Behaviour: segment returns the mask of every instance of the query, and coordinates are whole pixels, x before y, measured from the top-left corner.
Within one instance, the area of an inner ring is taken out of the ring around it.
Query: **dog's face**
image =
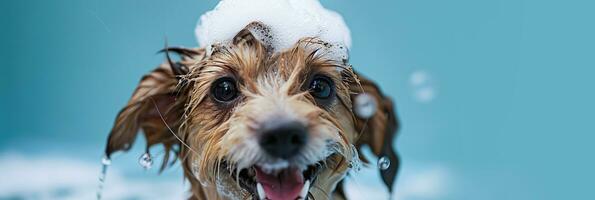
[[[203,50],[175,49],[184,59],[176,63],[170,61],[144,78],[128,106],[119,115],[108,142],[107,154],[120,149],[127,150],[135,137],[131,132],[143,127],[149,145],[161,143],[169,150],[176,146],[180,147],[176,154],[182,162],[186,177],[191,181],[194,198],[265,199],[322,199],[329,198],[351,167],[350,163],[358,161],[357,148],[362,144],[369,144],[377,155],[389,156],[394,163],[390,183],[396,172],[396,156],[391,148],[387,149],[385,140],[392,140],[392,133],[396,128],[396,120],[392,111],[392,104],[384,98],[373,84],[360,83],[358,77],[345,62],[332,59],[326,53],[327,44],[315,38],[305,38],[288,50],[274,53],[252,35],[249,29],[244,29],[230,44],[213,46],[212,52],[207,53]],[[369,118],[359,119],[353,112],[353,96],[365,92],[375,94],[379,112]]]
[[[305,198],[311,186],[328,189],[337,182],[328,183],[329,178],[317,179],[319,174],[328,174],[333,170],[340,176],[344,175],[348,161],[352,159],[349,143],[355,132],[351,108],[345,105],[351,105],[348,77],[354,78],[354,74],[339,62],[326,59],[316,39],[302,40],[291,49],[280,53],[269,54],[260,43],[244,42],[228,47],[220,47],[208,58],[202,61],[199,68],[194,68],[187,77],[190,84],[194,83],[187,108],[188,118],[183,127],[189,138],[189,144],[197,153],[188,152],[191,169],[198,180],[217,185],[222,194],[227,192],[234,196],[253,194],[271,199],[295,199],[299,197]]]

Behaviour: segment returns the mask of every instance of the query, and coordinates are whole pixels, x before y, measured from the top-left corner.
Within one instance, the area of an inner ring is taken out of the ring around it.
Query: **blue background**
[[[540,199],[594,199],[593,188],[595,161],[593,156],[595,97],[594,89],[595,45],[595,2],[584,0],[426,0],[358,1],[323,0],[323,5],[342,14],[352,32],[351,62],[355,68],[378,82],[384,91],[396,101],[399,116],[403,125],[396,143],[403,160],[404,172],[415,178],[414,169],[437,165],[449,175],[441,182],[449,187],[435,196],[414,196],[406,199]],[[63,0],[59,1],[8,0],[0,2],[0,65],[2,69],[0,84],[0,155],[6,163],[13,154],[28,159],[59,157],[99,165],[106,138],[116,114],[129,98],[140,77],[165,59],[156,52],[163,47],[166,36],[169,44],[191,47],[198,46],[193,31],[200,15],[217,4],[215,0],[111,0],[97,1]],[[120,168],[126,178],[159,181],[171,178],[181,181],[179,168],[158,176],[155,171],[145,172],[135,163],[143,144],[138,140],[133,152],[116,157],[113,168]],[[431,100],[420,101],[410,80],[417,71],[430,77],[426,83],[435,93]],[[0,198],[27,198],[13,192]],[[406,179],[398,179],[396,190],[407,185]]]

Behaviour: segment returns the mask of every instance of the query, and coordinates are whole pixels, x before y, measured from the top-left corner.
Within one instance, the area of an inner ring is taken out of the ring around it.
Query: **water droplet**
[[[106,156],[103,156],[101,162],[103,165],[109,165],[107,166],[111,165],[111,159]]]
[[[349,169],[350,167],[353,171],[358,172],[361,170],[361,161],[359,158],[359,154],[356,147],[353,145],[351,145],[352,157],[352,158],[349,163]]]
[[[357,95],[354,101],[354,104],[355,114],[359,117],[363,119],[367,119],[371,117],[376,113],[376,109],[377,105],[375,98],[371,95],[366,93],[362,93],[358,95]]]
[[[152,167],[153,161],[151,155],[147,152],[146,151],[139,159],[139,164],[146,170],[150,169]]]
[[[379,169],[382,170],[386,170],[390,167],[391,163],[389,159],[386,157],[384,156],[379,158],[377,164]]]

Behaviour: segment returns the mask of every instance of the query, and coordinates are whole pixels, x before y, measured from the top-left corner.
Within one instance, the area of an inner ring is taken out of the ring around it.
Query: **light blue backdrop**
[[[424,0],[356,1],[324,0],[323,5],[342,13],[352,32],[351,63],[360,71],[377,81],[385,92],[395,99],[402,126],[397,142],[397,148],[403,159],[403,170],[396,186],[397,198],[413,200],[429,199],[454,200],[471,199],[494,200],[514,199],[525,200],[593,199],[595,120],[595,82],[593,77],[595,73],[595,2],[584,0]],[[118,111],[126,102],[141,76],[163,61],[163,55],[155,54],[163,46],[165,37],[171,45],[197,46],[193,31],[199,16],[218,2],[213,0],[107,0],[101,1],[63,0],[57,1],[7,0],[0,2],[0,65],[2,69],[0,84],[0,176],[15,177],[0,184],[0,199],[68,199],[79,195],[92,198],[101,155],[107,134]],[[158,177],[154,169],[144,173],[135,163],[143,144],[139,140],[132,153],[119,155],[114,161],[114,174],[108,174],[107,194],[124,199],[147,199],[155,196],[143,195],[145,189],[172,180],[182,188],[179,166]],[[32,170],[41,176],[22,178],[41,182],[47,179],[59,182],[28,184],[18,177],[30,175]],[[364,188],[376,177],[365,173],[359,184]],[[354,196],[370,191],[385,191],[376,187],[360,190],[354,186]],[[146,191],[150,193],[166,193],[171,184],[161,190]],[[118,189],[115,179],[132,189]],[[73,170],[55,173],[73,166]],[[86,181],[77,183],[79,176]],[[64,187],[53,188],[63,182]],[[69,188],[78,185],[86,188]]]

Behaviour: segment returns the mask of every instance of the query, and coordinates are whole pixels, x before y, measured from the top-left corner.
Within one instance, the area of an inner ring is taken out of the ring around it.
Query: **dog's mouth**
[[[315,164],[307,166],[304,170],[297,167],[290,166],[283,168],[274,170],[270,170],[265,167],[257,165],[241,170],[237,178],[240,186],[252,194],[253,199],[264,200],[303,200],[307,199],[308,193],[316,178],[318,173],[322,167],[322,161]]]

